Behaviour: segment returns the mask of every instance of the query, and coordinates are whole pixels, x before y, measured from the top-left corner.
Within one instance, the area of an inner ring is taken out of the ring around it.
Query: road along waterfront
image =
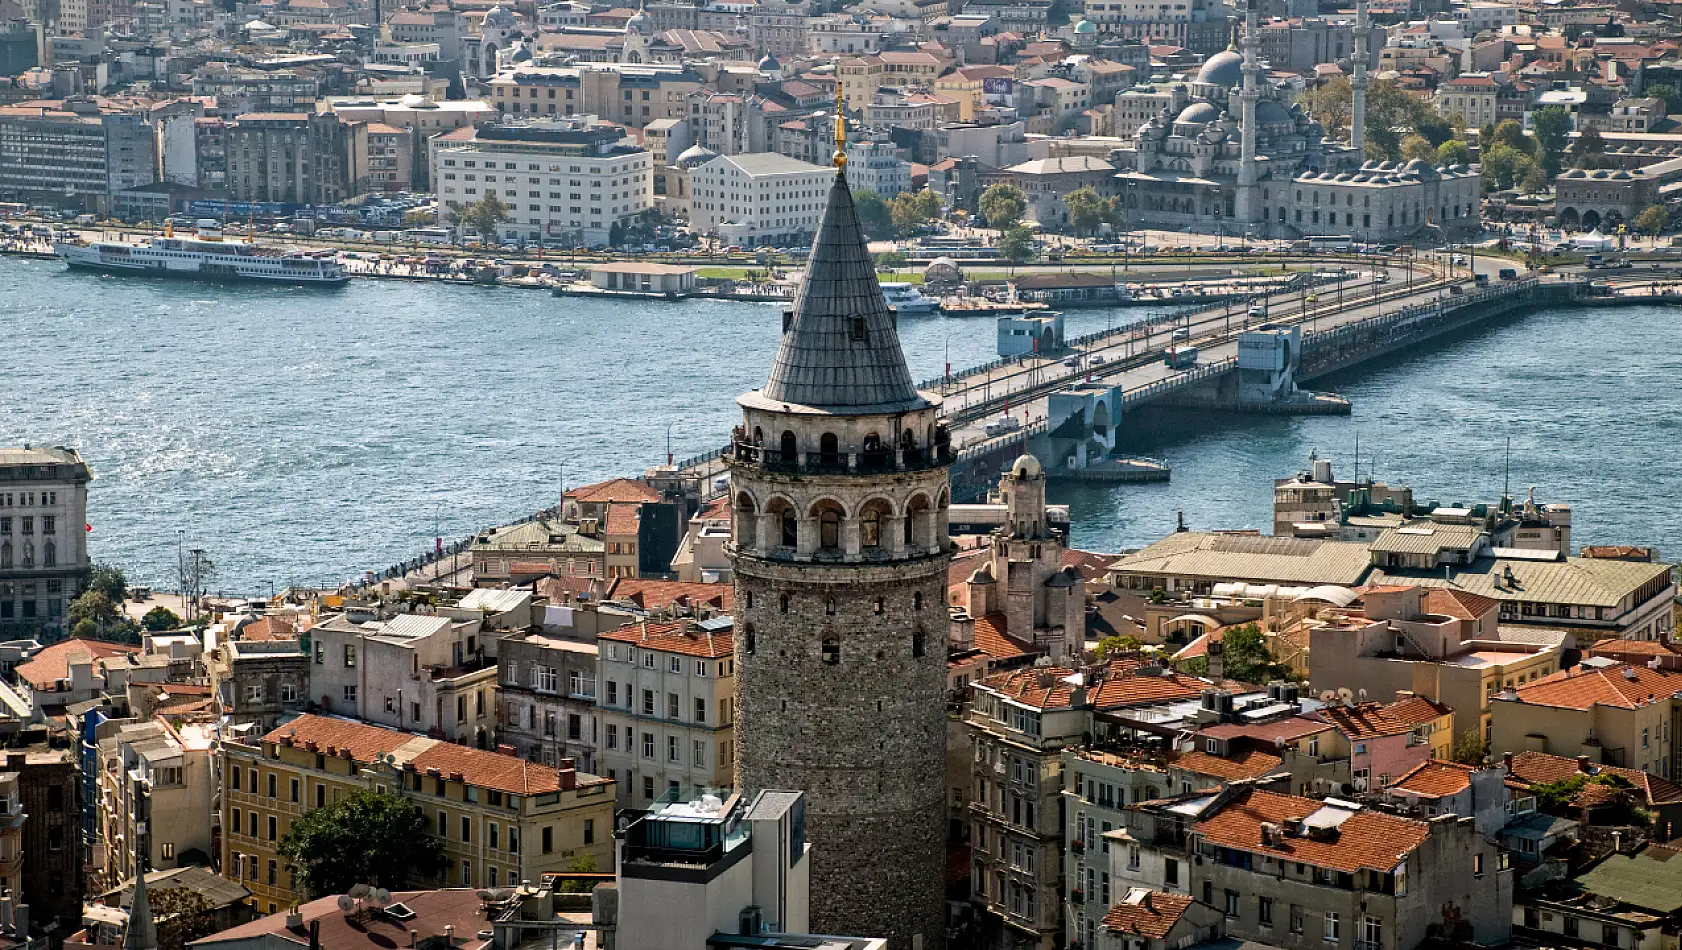
[[[60,263],[0,259],[0,337],[17,369],[0,381],[4,441],[79,444],[100,478],[91,492],[92,550],[155,583],[173,581],[177,534],[216,557],[226,586],[255,591],[269,583],[335,583],[429,549],[435,526],[447,539],[554,504],[562,486],[638,471],[663,459],[668,428],[677,458],[709,449],[727,438],[736,394],[760,385],[780,326],[776,306],[694,301],[656,306],[556,298],[507,290],[356,281],[337,294],[66,274]],[[1295,418],[1152,410],[1123,421],[1127,451],[1168,458],[1176,470],[1170,484],[1060,488],[1074,508],[1077,545],[1107,552],[1148,542],[1171,530],[1179,509],[1198,527],[1266,526],[1273,479],[1296,471],[1315,447],[1348,470],[1355,431],[1381,478],[1413,483],[1425,498],[1481,500],[1500,492],[1504,439],[1513,437],[1513,485],[1537,485],[1539,497],[1574,503],[1580,539],[1661,545],[1682,535],[1682,510],[1668,499],[1676,465],[1658,447],[1675,443],[1682,394],[1672,314],[1661,307],[1547,311],[1457,336],[1413,355],[1315,382],[1354,400],[1354,416]],[[901,333],[914,376],[939,376],[949,347],[954,368],[988,362],[996,345],[992,321],[902,317]],[[1147,315],[1130,309],[1071,311],[1067,331],[1073,337]]]

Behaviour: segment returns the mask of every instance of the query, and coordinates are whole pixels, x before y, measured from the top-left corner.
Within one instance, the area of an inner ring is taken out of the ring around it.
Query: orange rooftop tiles
[[[1387,873],[1429,838],[1429,826],[1424,823],[1362,809],[1347,817],[1334,832],[1323,837],[1306,834],[1281,835],[1267,844],[1262,843],[1262,824],[1286,825],[1291,821],[1305,819],[1327,806],[1317,800],[1252,789],[1243,791],[1211,817],[1195,824],[1194,829],[1209,844],[1350,873],[1368,869]]]
[[[600,634],[597,639],[628,643],[646,649],[675,653],[707,659],[720,659],[733,655],[733,639],[730,629],[713,632],[699,630],[691,620],[671,622],[639,622],[628,624],[615,630]]]

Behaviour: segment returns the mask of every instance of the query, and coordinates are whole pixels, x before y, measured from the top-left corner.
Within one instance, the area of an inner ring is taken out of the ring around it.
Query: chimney
[[[309,950],[321,950],[320,935],[320,921],[318,919],[309,921]]]
[[[9,889],[0,898],[0,932],[5,932],[11,929],[13,922],[13,908],[14,900]]]
[[[576,769],[576,760],[572,757],[564,757],[560,759],[559,768],[564,769]]]
[[[29,905],[21,901],[16,901],[13,908],[13,918],[14,932],[17,936],[27,939],[30,927]]]
[[[557,768],[557,778],[562,791],[574,790],[577,786],[577,772],[575,768]]]
[[[1208,676],[1211,680],[1217,683],[1224,679],[1224,644],[1219,640],[1210,638],[1206,647],[1207,652]]]
[[[1590,761],[1588,755],[1580,755],[1576,757],[1576,761],[1579,772],[1586,773],[1591,773]]]
[[[444,935],[447,948],[455,948],[455,928],[453,924],[446,924],[444,930]]]
[[[1395,691],[1395,702],[1401,702],[1415,697],[1415,692],[1407,689],[1399,689]]]
[[[1152,901],[1152,891],[1147,890],[1144,894],[1141,900],[1142,906],[1147,909],[1154,909]]]
[[[416,948],[418,945],[418,931],[411,928],[408,932],[408,942],[407,946],[410,948]]]
[[[1622,839],[1622,832],[1614,830],[1611,835],[1613,852],[1617,853],[1621,851]]]
[[[1503,752],[1503,768],[1508,774],[1512,774],[1513,764],[1513,754],[1510,752]]]

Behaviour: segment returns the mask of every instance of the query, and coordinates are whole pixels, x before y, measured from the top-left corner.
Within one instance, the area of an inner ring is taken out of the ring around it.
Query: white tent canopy
[[[1573,246],[1578,249],[1585,250],[1603,251],[1612,248],[1615,243],[1613,239],[1602,234],[1599,230],[1595,229],[1588,233],[1575,236],[1572,240]]]

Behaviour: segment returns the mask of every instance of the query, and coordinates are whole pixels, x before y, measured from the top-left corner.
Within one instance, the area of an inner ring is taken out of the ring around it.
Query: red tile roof
[[[335,895],[304,903],[298,909],[307,926],[313,922],[319,923],[319,945],[322,950],[389,950],[390,946],[407,947],[412,929],[423,942],[442,938],[447,926],[453,926],[459,950],[479,950],[492,944],[474,937],[484,922],[484,903],[474,888],[392,892],[392,903],[400,902],[416,915],[400,921],[377,914],[362,919],[345,915],[337,907]],[[244,945],[270,937],[305,948],[312,943],[308,930],[286,928],[287,913],[282,911],[194,941],[191,946],[199,950],[235,943]]]
[[[1223,724],[1210,726],[1199,731],[1200,735],[1223,739],[1246,738],[1278,744],[1289,742],[1319,733],[1331,731],[1333,726],[1325,722],[1299,717],[1290,718],[1261,724]]]
[[[280,640],[291,639],[296,636],[294,625],[287,619],[282,617],[262,617],[248,624],[238,631],[239,639],[247,641]]]
[[[1470,787],[1472,768],[1458,763],[1432,759],[1420,764],[1391,783],[1389,788],[1426,798],[1439,798],[1460,793]]]
[[[730,631],[708,632],[698,630],[691,620],[664,623],[636,622],[599,635],[598,639],[628,643],[648,649],[710,659],[720,659],[733,655],[733,640]]]
[[[1096,705],[1101,710],[1131,707],[1198,698],[1204,689],[1210,688],[1210,683],[1198,678],[1175,673],[1165,673],[1156,675],[1112,675],[1097,688]],[[1111,671],[1117,667],[1112,662]]]
[[[372,762],[410,741],[421,737],[409,733],[356,721],[312,714],[305,714],[276,728],[263,737],[263,741],[278,743],[290,738],[292,746],[303,746],[314,741],[318,750],[326,754],[329,749],[339,751],[348,750],[356,762]]]
[[[1328,806],[1317,800],[1253,789],[1242,791],[1210,817],[1195,824],[1194,829],[1208,844],[1240,850],[1350,873],[1366,869],[1389,872],[1407,855],[1421,846],[1429,836],[1428,824],[1362,809],[1346,817],[1333,833],[1324,835],[1282,835],[1263,845],[1261,825],[1268,823],[1285,826],[1291,819],[1304,819]]]
[[[1226,758],[1211,755],[1201,752],[1184,753],[1172,762],[1172,767],[1179,769],[1227,781],[1262,777],[1271,773],[1283,763],[1280,757],[1256,750],[1250,749]]]
[[[1499,601],[1468,591],[1439,588],[1429,588],[1422,599],[1422,607],[1428,613],[1444,615],[1464,620],[1476,620],[1499,608]]]
[[[1511,762],[1510,777],[1527,786],[1562,781],[1583,772],[1583,765],[1576,759],[1528,751],[1515,754]],[[1590,763],[1587,767],[1589,774],[1609,774],[1619,776],[1631,782],[1645,798],[1645,804],[1653,805],[1682,802],[1682,786],[1639,770]]]
[[[1675,656],[1682,655],[1682,651],[1666,641],[1617,638],[1595,642],[1587,651],[1588,656],[1607,656],[1617,658],[1628,656]]]
[[[1399,700],[1385,707],[1384,712],[1391,718],[1415,726],[1435,721],[1452,713],[1452,707],[1421,696],[1414,696]]]
[[[974,639],[976,647],[995,660],[1011,659],[1039,651],[1035,646],[1010,636],[1007,630],[1007,616],[1001,612],[974,619]]]
[[[1519,700],[1527,704],[1586,710],[1597,704],[1619,708],[1634,709],[1677,693],[1682,687],[1682,673],[1625,664],[1601,669],[1561,671],[1516,689]]]
[[[1151,940],[1165,939],[1194,901],[1190,896],[1156,891],[1147,891],[1135,901],[1132,894],[1111,906],[1103,919],[1104,926],[1114,933],[1134,935]]]
[[[415,768],[423,772],[435,768],[446,777],[459,773],[466,782],[479,787],[520,795],[533,795],[560,791],[563,786],[557,769],[540,765],[523,759],[443,741],[438,742],[412,759]],[[590,784],[587,778],[579,779],[581,784]]]
[[[660,494],[643,482],[625,478],[616,478],[590,485],[579,487],[566,492],[564,497],[585,503],[605,503],[622,502],[626,503],[657,502],[661,500]]]
[[[138,646],[94,640],[72,639],[47,646],[16,667],[15,673],[35,690],[48,691],[55,689],[57,681],[69,677],[69,664],[73,658],[83,656],[97,660],[115,656],[137,654],[141,650]]]
[[[1327,706],[1320,711],[1320,715],[1351,740],[1361,740],[1408,733],[1412,728],[1412,724],[1397,720],[1389,716],[1381,704],[1369,702],[1346,706]]]
[[[1113,563],[1119,555],[1107,555],[1067,548],[1062,554],[1059,566],[1063,568],[1075,567],[1086,581],[1090,582],[1102,579],[1105,575],[1109,564]]]
[[[614,503],[608,506],[603,529],[605,534],[635,536],[640,528],[640,508],[638,504]]]
[[[1071,707],[1073,687],[1066,679],[1075,671],[1060,667],[1037,667],[1006,671],[986,678],[982,684],[1016,702],[1041,709],[1066,709]]]
[[[622,577],[615,580],[605,595],[607,600],[630,601],[646,609],[659,609],[675,604],[682,606],[710,605],[726,612],[732,609],[734,588],[731,584],[709,584]]]

